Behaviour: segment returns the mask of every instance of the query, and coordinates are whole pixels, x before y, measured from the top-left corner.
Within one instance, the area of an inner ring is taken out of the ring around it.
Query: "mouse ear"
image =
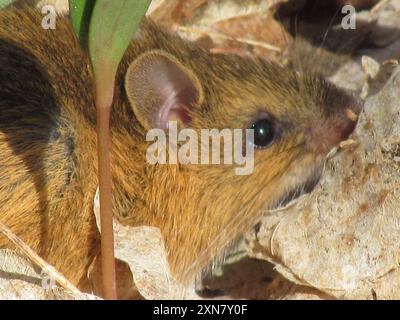
[[[181,64],[175,57],[161,50],[156,50],[144,54],[135,59],[129,67],[126,74],[125,83],[125,87],[128,98],[136,116],[145,129],[158,128],[166,130],[168,127],[168,122],[174,120],[179,122],[184,125],[188,125],[191,121],[190,109],[201,103],[203,93],[201,87],[200,82],[193,72]]]

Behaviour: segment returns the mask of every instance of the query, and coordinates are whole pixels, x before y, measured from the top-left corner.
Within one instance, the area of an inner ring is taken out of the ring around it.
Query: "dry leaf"
[[[79,300],[95,300],[99,298],[92,295],[81,293],[72,293],[66,290],[56,286],[54,281],[47,275],[42,273],[38,273],[37,268],[34,267],[29,260],[13,251],[7,250],[0,250],[0,300]]]
[[[198,43],[213,53],[226,54],[251,55],[260,56],[273,61],[278,61],[287,47],[291,44],[292,38],[284,29],[279,22],[274,19],[272,9],[279,3],[284,1],[271,0],[267,1],[252,0],[240,3],[234,0],[216,1],[190,0],[192,1],[172,0],[160,2],[155,9],[149,12],[150,18],[159,24],[176,31],[184,38]]]

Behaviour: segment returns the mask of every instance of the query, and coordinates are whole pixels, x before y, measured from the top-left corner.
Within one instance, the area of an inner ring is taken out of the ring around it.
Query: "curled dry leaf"
[[[373,95],[380,91],[387,82],[392,74],[394,69],[398,67],[399,64],[397,60],[387,60],[381,65],[373,59],[367,56],[363,56],[361,62],[362,60],[362,66],[364,70],[366,76],[366,80],[362,89],[361,96],[364,100],[367,96]]]

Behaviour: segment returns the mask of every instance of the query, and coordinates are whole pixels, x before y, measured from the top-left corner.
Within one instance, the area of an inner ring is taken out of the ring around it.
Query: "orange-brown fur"
[[[112,148],[112,167],[114,187],[114,213],[124,223],[138,225],[153,225],[160,228],[165,240],[173,273],[186,280],[203,267],[230,241],[253,225],[261,215],[261,210],[277,206],[284,195],[320,172],[328,148],[333,142],[336,122],[343,121],[341,111],[345,107],[352,107],[353,99],[319,78],[300,75],[263,61],[226,56],[214,56],[175,37],[166,35],[149,24],[129,48],[121,64],[117,78],[116,93],[111,122]],[[4,10],[0,12],[0,187],[0,219],[37,252],[75,283],[85,278],[88,265],[99,250],[99,236],[92,211],[94,194],[97,187],[97,167],[95,121],[95,107],[93,103],[93,83],[88,57],[80,48],[66,19],[58,17],[56,30],[42,30],[40,13],[26,9],[18,11]],[[174,56],[197,76],[202,86],[204,100],[193,111],[192,128],[247,128],[254,115],[260,109],[268,112],[281,122],[284,130],[276,143],[264,150],[256,150],[254,174],[246,176],[236,176],[231,165],[151,165],[146,162],[145,128],[135,118],[124,89],[124,79],[127,68],[138,55],[151,49],[161,49]],[[38,70],[22,74],[20,65],[10,63],[17,51],[29,71],[33,66]],[[14,78],[10,93],[4,86],[11,73]],[[0,237],[0,245],[8,246],[7,240]],[[13,112],[19,120],[10,125]],[[8,49],[12,54],[3,54]]]

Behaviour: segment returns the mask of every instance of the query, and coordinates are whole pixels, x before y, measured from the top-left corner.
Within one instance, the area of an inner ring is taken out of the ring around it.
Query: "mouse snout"
[[[347,140],[356,127],[358,116],[352,109],[346,108],[348,109],[343,109],[328,117],[320,120],[321,122],[314,126],[310,126],[308,130],[309,136],[309,143],[313,152],[320,154],[325,154],[327,153],[341,142]]]

